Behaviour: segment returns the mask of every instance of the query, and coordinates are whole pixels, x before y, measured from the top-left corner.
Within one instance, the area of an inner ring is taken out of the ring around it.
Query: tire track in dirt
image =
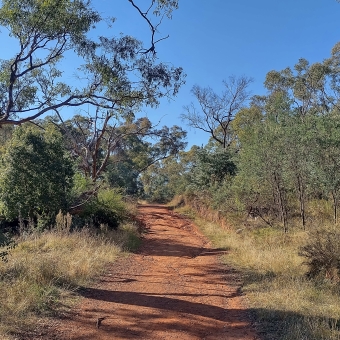
[[[169,340],[173,339],[188,340],[198,339],[213,340],[253,340],[258,338],[251,326],[239,292],[240,282],[233,271],[220,264],[219,259],[223,251],[213,249],[209,243],[189,221],[161,206],[140,206],[140,218],[147,224],[146,233],[139,252],[112,264],[95,288],[84,289],[81,293],[85,298],[72,312],[69,317],[57,322],[51,339],[93,340],[120,339],[160,339]],[[100,326],[96,327],[98,318]]]

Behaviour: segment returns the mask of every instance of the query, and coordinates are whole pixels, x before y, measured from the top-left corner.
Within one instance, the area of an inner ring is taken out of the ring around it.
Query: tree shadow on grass
[[[262,340],[336,340],[340,339],[340,320],[338,319],[323,317],[315,315],[313,316],[304,315],[299,313],[270,309],[251,309],[250,311],[255,322],[257,331]]]

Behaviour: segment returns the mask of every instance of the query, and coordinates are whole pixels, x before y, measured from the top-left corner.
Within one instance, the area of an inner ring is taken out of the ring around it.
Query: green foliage
[[[195,162],[195,156],[197,149],[195,145],[190,151],[181,151],[177,154],[166,158],[160,161],[155,163],[142,173],[139,179],[144,193],[143,199],[144,198],[150,201],[168,203],[175,195],[179,195],[185,193],[190,182],[190,173],[192,170],[193,163]]]
[[[138,194],[138,176],[152,164],[176,154],[186,146],[185,140],[186,132],[177,126],[158,129],[154,127],[149,119],[145,117],[136,119],[133,113],[121,117],[117,116],[111,111],[97,110],[94,117],[89,117],[77,115],[70,120],[58,125],[64,136],[67,147],[75,158],[78,166],[78,171],[93,182],[100,181],[104,179],[113,187],[122,189],[127,195]]]
[[[139,190],[138,182],[138,178],[139,172],[135,169],[135,165],[131,159],[127,159],[116,163],[117,164],[109,164],[108,168],[105,174],[105,177],[110,186],[114,188],[120,188],[128,195],[134,195],[138,194],[138,188]]]
[[[169,183],[169,175],[166,168],[163,167],[163,162],[161,163],[156,163],[149,167],[149,169],[143,173],[141,177],[141,181],[143,186],[143,198],[150,202],[165,203],[169,202],[175,195],[174,191]]]
[[[73,165],[64,147],[62,136],[51,126],[47,126],[45,130],[30,126],[16,127],[13,137],[8,144],[6,152],[2,159],[1,192],[1,199],[4,217],[9,220],[17,218],[21,218],[25,219],[43,217],[49,218],[54,216],[60,209],[65,210],[67,207],[67,201],[72,185],[73,169]]]
[[[314,144],[315,148],[311,158],[314,163],[313,176],[314,184],[319,191],[324,196],[330,198],[333,203],[333,208],[334,222],[337,223],[338,215],[338,207],[340,196],[340,174],[338,170],[340,165],[340,116],[336,111],[331,114],[315,119],[316,132],[313,137],[315,138]]]
[[[194,187],[199,190],[206,189],[211,186],[218,185],[231,176],[234,176],[236,172],[236,166],[232,159],[231,155],[229,151],[221,148],[217,148],[213,150],[208,150],[203,148],[197,150],[196,154],[195,165],[192,170],[191,175],[191,182]]]
[[[92,185],[90,178],[85,177],[84,175],[78,172],[76,172],[73,177],[73,184],[72,191],[75,196],[76,196],[90,189]]]
[[[82,34],[88,31],[93,23],[100,21],[98,14],[87,8],[89,2],[79,1],[75,1],[71,2],[66,0],[35,0],[13,1],[3,0],[0,12],[0,24],[9,28],[12,35],[20,38],[25,37],[27,40],[22,41],[23,45],[28,43],[28,40],[32,31],[40,32],[41,38],[58,34],[63,34],[60,32],[67,32],[71,36],[73,41],[79,41]]]
[[[131,133],[122,138],[120,148],[115,154],[111,156],[106,174],[106,178],[112,187],[118,187],[124,190],[126,194],[140,194],[141,187],[141,183],[139,179],[140,174],[144,172],[149,174],[142,176],[146,180],[154,170],[156,171],[161,163],[167,163],[169,159],[173,159],[185,148],[186,144],[184,140],[186,136],[186,132],[176,125],[170,128],[165,126],[160,129],[154,129],[149,121],[150,125],[143,129],[142,133]],[[150,142],[150,135],[156,140],[155,144]],[[122,126],[123,129],[129,126]]]
[[[237,115],[233,123],[233,128],[236,134],[240,149],[237,165],[239,170],[233,186],[236,197],[236,201],[240,201],[247,210],[254,208],[258,211],[264,211],[277,221],[283,223],[284,229],[288,231],[288,221],[295,216],[300,215],[302,227],[306,227],[308,219],[307,213],[309,201],[321,195],[333,201],[334,209],[334,220],[337,221],[337,210],[339,195],[337,173],[340,136],[338,134],[338,110],[328,93],[331,88],[335,89],[332,80],[338,71],[333,67],[334,57],[327,61],[310,65],[306,60],[302,59],[295,65],[295,72],[288,68],[278,72],[273,70],[267,74],[265,85],[269,91],[269,95],[262,97],[254,97],[250,108],[241,110]]]
[[[280,225],[286,232],[299,224],[304,230],[313,224],[315,202],[327,202],[328,207],[333,205],[333,221],[337,224],[340,195],[340,179],[338,170],[340,165],[340,113],[338,104],[340,96],[339,43],[333,49],[330,59],[312,64],[301,58],[294,67],[281,70],[268,72],[265,83],[268,93],[264,96],[253,96],[248,108],[241,104],[238,110],[231,115],[217,109],[223,105],[211,89],[195,88],[195,94],[201,105],[202,113],[192,105],[185,108],[186,113],[183,118],[191,121],[194,127],[211,133],[212,138],[204,148],[196,150],[194,159],[183,177],[186,183],[185,190],[197,209],[200,204],[202,207],[234,212],[238,214],[243,213],[245,219],[260,217],[261,222],[271,226]],[[214,126],[214,120],[221,116],[220,126]],[[225,154],[217,147],[219,143],[227,150]],[[216,139],[223,137],[223,126],[227,128],[224,135],[224,142]],[[329,211],[324,217],[330,219]]]
[[[80,217],[84,219],[84,221],[93,225],[98,228],[105,225],[111,229],[117,229],[119,224],[124,220],[125,220],[129,217],[129,213],[126,205],[123,200],[123,197],[120,192],[116,189],[103,189],[98,192],[97,197],[93,197],[80,213]]]
[[[3,126],[0,130],[0,155],[4,154],[6,150],[6,144],[12,137],[14,131],[14,127],[9,125],[7,126]]]
[[[115,19],[102,18],[89,0],[3,0],[0,9],[0,26],[11,36],[16,47],[12,58],[0,61],[0,107],[1,115],[0,124],[17,124],[33,120],[48,112],[56,113],[63,107],[91,106],[96,108],[112,109],[116,115],[122,116],[138,109],[143,105],[157,106],[161,97],[176,94],[183,81],[183,73],[181,68],[170,67],[154,58],[157,29],[153,25],[152,14],[170,16],[172,10],[177,8],[177,0],[167,0],[151,1],[146,12],[131,1],[131,10],[136,10],[142,21],[152,28],[151,46],[144,48],[143,43],[131,36],[120,35],[117,39],[112,33],[108,33],[109,37],[101,36],[92,32],[98,23],[106,21],[109,31]],[[60,62],[71,55],[76,60],[78,81],[68,82],[63,75],[65,62]],[[92,38],[98,36],[97,40]]]
[[[16,49],[11,58],[0,61],[0,126],[19,125],[29,121],[46,126],[46,133],[39,133],[33,129],[31,135],[25,135],[23,126],[17,129],[10,145],[4,150],[2,175],[1,208],[7,219],[35,218],[41,227],[52,222],[54,216],[60,209],[64,211],[69,203],[73,203],[70,211],[74,211],[90,201],[95,212],[90,213],[98,223],[120,220],[120,212],[115,212],[105,203],[102,207],[90,197],[96,194],[98,187],[96,183],[105,181],[115,187],[124,187],[126,194],[137,194],[138,175],[151,164],[176,153],[185,147],[185,132],[178,126],[155,129],[147,117],[135,118],[135,114],[144,106],[158,106],[161,98],[176,95],[185,77],[182,68],[161,62],[155,56],[157,43],[163,39],[157,39],[157,29],[160,23],[153,25],[154,16],[171,17],[172,10],[178,8],[178,0],[153,0],[144,8],[130,0],[131,10],[140,15],[141,22],[151,29],[151,40],[147,39],[147,45],[130,35],[114,34],[114,18],[102,18],[90,0],[13,0],[2,0],[0,8],[0,18],[1,34],[9,33]],[[87,117],[78,115],[64,122],[60,113],[65,106],[73,108],[86,106]],[[75,78],[82,81],[67,80],[63,75],[69,57],[76,61],[77,66]],[[96,25],[106,22],[109,36],[99,36],[95,33]],[[69,160],[63,147],[68,150],[76,164],[77,173],[73,178]],[[40,116],[54,112],[56,116],[43,122],[36,121]],[[51,129],[48,122],[59,128],[63,136],[63,142]],[[12,134],[12,127],[0,133],[1,140]],[[156,142],[151,143],[150,138],[155,138]],[[73,179],[75,184],[70,192]]]

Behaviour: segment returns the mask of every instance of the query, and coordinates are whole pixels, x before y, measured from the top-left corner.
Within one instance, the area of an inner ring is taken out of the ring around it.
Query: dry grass
[[[8,262],[0,262],[0,339],[20,331],[31,329],[35,323],[37,317],[52,315],[58,312],[61,307],[61,301],[68,297],[78,287],[88,284],[104,270],[108,263],[112,262],[126,250],[132,247],[136,247],[139,239],[136,231],[136,227],[132,225],[126,225],[117,231],[111,232],[104,230],[99,234],[87,229],[70,233],[66,230],[27,235],[17,240],[17,245],[8,257]]]
[[[239,270],[244,279],[243,290],[256,319],[258,329],[265,340],[331,340],[340,339],[340,290],[338,286],[326,281],[319,282],[307,280],[305,276],[307,269],[303,263],[304,259],[298,255],[300,247],[306,243],[307,237],[307,232],[299,231],[292,231],[288,234],[284,234],[281,230],[267,227],[247,228],[238,233],[231,228],[222,228],[218,225],[196,217],[195,222],[212,241],[216,247],[230,250],[223,260],[226,264],[231,265]],[[188,211],[185,207],[179,211],[188,215]]]

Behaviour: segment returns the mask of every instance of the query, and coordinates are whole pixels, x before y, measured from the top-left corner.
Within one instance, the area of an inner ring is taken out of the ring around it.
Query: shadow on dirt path
[[[111,265],[96,287],[80,289],[80,294],[85,298],[68,316],[56,323],[53,339],[91,340],[122,339],[170,339],[190,340],[194,339],[219,340],[223,339],[236,340],[249,340],[258,339],[249,322],[248,313],[244,306],[239,292],[240,282],[236,273],[220,264],[219,257],[224,253],[224,249],[213,249],[208,242],[189,221],[161,206],[140,206],[140,217],[147,227],[146,233],[139,252],[126,258],[122,258]],[[96,327],[99,319],[99,328]]]

